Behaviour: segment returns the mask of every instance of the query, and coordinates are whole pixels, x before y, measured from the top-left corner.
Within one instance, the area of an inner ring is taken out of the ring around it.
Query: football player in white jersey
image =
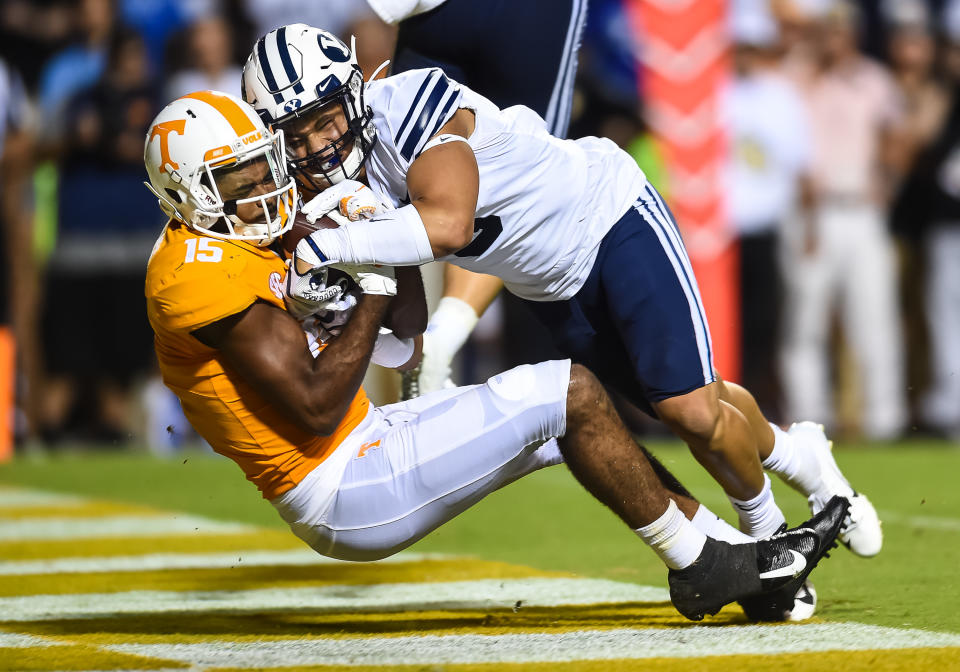
[[[145,141],[144,158],[152,192],[170,219],[150,256],[145,293],[164,381],[180,396],[190,421],[217,451],[233,458],[299,537],[322,555],[357,561],[379,560],[407,547],[492,492],[541,468],[565,462],[580,483],[635,531],[669,567],[670,598],[681,613],[696,621],[732,601],[798,585],[835,543],[850,503],[838,496],[803,527],[759,541],[733,544],[708,535],[690,521],[699,504],[666,488],[620,420],[600,382],[586,368],[567,359],[517,367],[477,385],[436,392],[405,402],[375,408],[367,399],[360,382],[380,342],[380,330],[399,300],[416,314],[425,302],[417,268],[342,267],[355,278],[358,292],[342,329],[314,348],[294,316],[305,302],[327,310],[344,298],[344,286],[326,282],[329,269],[311,275],[312,286],[286,303],[280,288],[285,261],[277,239],[291,228],[298,190],[284,167],[282,133],[267,130],[251,107],[227,94],[201,90],[172,102],[157,116]],[[384,365],[403,365],[413,346],[400,357],[397,349]],[[719,534],[738,535],[735,529],[714,525]],[[412,335],[422,328],[422,321],[407,327]]]
[[[473,89],[501,108],[519,104],[529,107],[543,117],[552,136],[566,137],[572,105],[578,53],[588,11],[588,0],[488,0],[482,3],[469,0],[372,0],[369,4],[385,22],[397,24],[397,42],[390,70],[395,73],[438,66],[448,77]],[[443,296],[436,306],[423,337],[423,357],[420,366],[402,375],[402,395],[406,399],[451,385],[451,363],[488,307],[500,293],[504,283],[495,276],[473,273],[452,264],[443,264]],[[507,329],[537,329],[531,315],[514,309],[521,300],[505,296],[505,318]],[[525,45],[523,68],[517,68],[512,46],[521,40]],[[530,334],[527,340],[550,338],[546,333]]]
[[[853,501],[841,540],[862,556],[877,554],[882,540],[877,514],[866,498],[854,492],[833,461],[829,442],[818,427],[803,422],[785,432],[767,422],[747,390],[719,379],[713,367],[710,336],[693,273],[673,217],[631,157],[607,139],[561,140],[551,136],[539,116],[522,105],[500,110],[488,100],[433,69],[411,71],[365,84],[351,49],[328,32],[296,23],[269,33],[258,41],[244,69],[244,97],[273,128],[284,131],[291,167],[306,195],[318,194],[303,210],[310,216],[320,216],[368,185],[385,206],[371,219],[313,233],[298,244],[293,271],[304,275],[333,263],[415,265],[441,259],[470,270],[500,276],[508,290],[523,299],[551,331],[561,351],[589,368],[630,402],[661,419],[689,445],[695,457],[723,487],[738,514],[742,531],[760,539],[785,525],[763,470],[764,466],[807,497],[815,513],[835,494]]]

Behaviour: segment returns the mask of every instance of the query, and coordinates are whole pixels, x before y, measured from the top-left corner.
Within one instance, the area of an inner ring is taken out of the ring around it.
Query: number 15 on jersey
[[[218,262],[222,260],[223,254],[223,250],[212,240],[208,238],[190,238],[185,241],[187,250],[184,263],[191,263],[195,261],[202,262]]]

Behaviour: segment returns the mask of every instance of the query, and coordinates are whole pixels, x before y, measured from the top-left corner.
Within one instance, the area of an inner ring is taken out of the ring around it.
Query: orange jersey
[[[277,497],[292,488],[329,455],[367,414],[369,403],[364,390],[360,388],[335,433],[322,438],[299,428],[221,361],[217,351],[204,345],[190,332],[244,310],[259,299],[284,310],[282,283],[286,263],[272,251],[234,240],[222,240],[198,234],[186,226],[170,222],[156,246],[148,264],[145,289],[148,317],[155,333],[155,346],[164,382],[180,399],[185,415],[197,432],[219,453],[233,459],[268,500]]]

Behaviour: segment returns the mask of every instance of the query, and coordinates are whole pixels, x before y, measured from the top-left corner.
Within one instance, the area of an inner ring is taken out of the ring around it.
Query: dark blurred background
[[[727,158],[723,177],[729,233],[739,241],[741,365],[739,375],[772,419],[815,419],[842,435],[884,440],[920,433],[960,438],[960,22],[960,0],[732,0],[727,4],[728,84],[717,114],[727,133]],[[188,92],[210,88],[238,94],[242,62],[256,37],[282,24],[300,21],[356,38],[360,62],[366,74],[392,55],[395,29],[381,21],[362,0],[0,0],[0,215],[4,266],[0,319],[17,341],[15,435],[20,448],[52,450],[74,444],[143,445],[164,454],[193,439],[173,398],[158,381],[142,294],[145,264],[164,219],[143,182],[142,145],[148,124],[165,103]],[[647,41],[629,18],[629,0],[590,0],[570,136],[607,135],[630,152],[669,200],[672,184],[658,139],[648,131],[640,64]],[[536,357],[540,342],[504,332],[504,309],[495,304],[457,361],[457,383],[471,383],[517,361]],[[522,68],[525,45],[516,44],[516,63]]]

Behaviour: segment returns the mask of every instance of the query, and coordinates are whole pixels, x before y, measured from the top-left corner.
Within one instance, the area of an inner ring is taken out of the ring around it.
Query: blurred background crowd
[[[884,441],[917,432],[960,437],[960,0],[729,0],[730,79],[719,114],[727,132],[726,189],[730,233],[740,241],[742,368],[737,378],[753,391],[769,418],[818,420],[837,433]],[[145,263],[164,219],[146,188],[141,154],[148,123],[167,102],[190,91],[211,88],[238,94],[242,63],[257,35],[298,20],[357,40],[359,61],[367,74],[392,55],[395,31],[358,0],[0,0],[0,213],[4,267],[0,323],[9,325],[17,341],[16,432],[19,445],[56,447],[85,441],[170,451],[191,437],[175,401],[158,380],[143,299]],[[671,187],[657,143],[648,133],[638,63],[646,44],[628,28],[626,0],[590,0],[570,136],[604,135],[630,151],[669,201]],[[487,314],[457,363],[456,381],[467,384],[514,363],[544,359],[550,352],[536,336],[521,338],[511,328],[509,304]],[[516,63],[522,69],[524,44],[517,44]]]

